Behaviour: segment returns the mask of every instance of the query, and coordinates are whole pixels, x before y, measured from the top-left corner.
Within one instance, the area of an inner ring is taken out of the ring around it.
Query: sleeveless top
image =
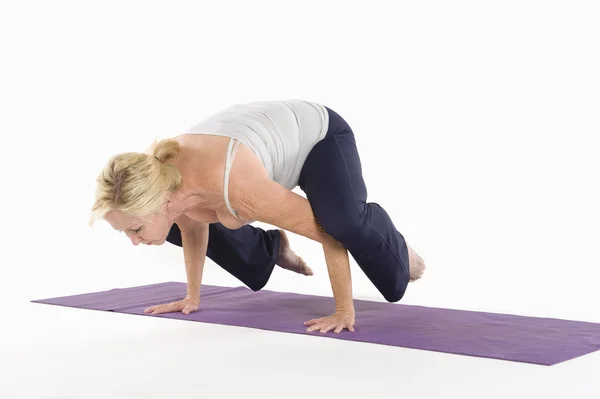
[[[303,100],[290,99],[278,101],[259,101],[233,105],[184,130],[183,134],[203,134],[230,137],[225,168],[224,187],[224,197],[226,205],[232,215],[239,219],[238,215],[229,203],[228,192],[229,174],[239,141],[248,146],[261,161],[271,179],[291,190],[297,186],[302,168],[308,154],[317,143],[325,138],[328,129],[329,117],[327,110],[323,105]]]

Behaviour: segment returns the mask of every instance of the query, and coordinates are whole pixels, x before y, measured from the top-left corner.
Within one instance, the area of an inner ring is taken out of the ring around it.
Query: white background
[[[31,304],[29,300],[167,281],[186,281],[181,252],[176,246],[135,247],[101,221],[92,230],[86,225],[93,200],[95,177],[111,154],[124,151],[143,151],[156,138],[170,137],[222,107],[245,101],[297,98],[320,102],[339,112],[355,130],[370,199],[381,204],[429,267],[423,279],[410,287],[402,303],[600,322],[598,174],[600,164],[597,141],[600,125],[600,7],[593,1],[412,2],[304,1],[54,2],[6,1],[0,5],[0,131],[2,135],[2,277],[0,287],[3,310],[0,347],[0,398],[9,398],[368,397],[453,398],[591,398],[600,395],[598,352],[552,367],[547,367],[245,329]],[[331,295],[320,245],[290,233],[292,247],[309,262],[317,275],[307,278],[276,269],[266,289]],[[355,298],[383,300],[353,261]],[[204,283],[235,286],[240,283],[209,260]]]

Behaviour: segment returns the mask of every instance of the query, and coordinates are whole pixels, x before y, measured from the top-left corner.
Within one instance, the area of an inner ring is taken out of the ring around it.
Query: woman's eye
[[[135,234],[136,234],[140,232],[141,232],[142,228],[142,227],[139,228],[131,231]]]

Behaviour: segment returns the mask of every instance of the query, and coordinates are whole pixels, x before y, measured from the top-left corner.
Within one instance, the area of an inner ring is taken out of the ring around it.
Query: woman
[[[180,301],[149,307],[146,312],[154,314],[177,311],[187,314],[198,309],[205,256],[210,258],[253,290],[259,290],[267,283],[275,264],[305,275],[312,275],[312,271],[290,248],[285,231],[290,231],[322,243],[336,307],[335,313],[327,317],[306,321],[307,331],[340,332],[344,329],[354,331],[355,319],[348,252],[352,255],[358,265],[387,301],[395,302],[403,298],[408,282],[420,278],[425,268],[424,262],[407,244],[382,207],[373,201],[369,203],[353,131],[340,115],[322,104],[300,100],[264,101],[233,105],[190,127],[180,135],[154,144],[151,153],[125,153],[112,157],[98,178],[97,198],[92,210],[92,220],[103,218],[117,230],[125,232],[134,244],[160,245],[167,241],[183,248],[187,278],[187,296]],[[266,231],[248,224],[258,220],[280,228]],[[297,185],[305,192],[306,199],[292,191]]]

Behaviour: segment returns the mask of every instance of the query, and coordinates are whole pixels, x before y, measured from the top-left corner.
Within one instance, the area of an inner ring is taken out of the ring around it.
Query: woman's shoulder
[[[200,185],[204,188],[222,192],[224,188],[224,181],[230,138],[222,136],[210,136],[205,137],[186,137],[180,136],[176,138],[180,144],[180,153],[174,162],[184,176],[184,180],[195,185]],[[252,150],[240,141],[230,160],[231,166],[229,171],[228,188],[230,196],[235,196],[238,192],[243,191],[244,185],[249,184],[258,177],[268,176],[268,172],[259,158]]]

